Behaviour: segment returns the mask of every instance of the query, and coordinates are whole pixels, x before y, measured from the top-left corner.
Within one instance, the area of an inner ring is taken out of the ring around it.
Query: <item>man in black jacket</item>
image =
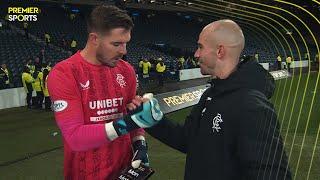
[[[151,135],[171,147],[187,154],[185,169],[185,180],[207,179],[228,180],[275,180],[292,179],[279,130],[276,113],[272,104],[269,100],[274,90],[274,81],[267,71],[255,61],[245,61],[239,62],[239,58],[244,46],[244,37],[241,28],[234,22],[230,20],[219,20],[206,26],[199,35],[198,48],[194,56],[199,59],[201,73],[205,75],[211,75],[216,78],[212,81],[212,86],[204,92],[198,104],[194,106],[184,125],[176,124],[164,117],[156,126],[145,130]]]

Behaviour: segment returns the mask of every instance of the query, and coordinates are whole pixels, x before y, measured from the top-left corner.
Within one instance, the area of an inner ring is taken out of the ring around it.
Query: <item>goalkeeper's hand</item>
[[[137,107],[135,110],[131,111],[128,115],[124,117],[124,120],[129,123],[133,121],[136,125],[142,128],[148,128],[153,126],[159,122],[162,118],[163,117],[163,113],[160,109],[157,99],[150,97],[148,101],[144,102],[141,106]]]
[[[160,109],[158,102],[156,99],[149,95],[149,97],[145,96],[143,97],[147,97],[149,100],[145,102],[133,111],[126,115],[121,119],[108,123],[105,126],[107,134],[110,140],[112,140],[118,137],[119,136],[126,134],[135,129],[142,128],[148,128],[153,126],[157,124],[163,117],[163,113]]]
[[[140,165],[142,163],[147,166],[149,166],[149,161],[147,151],[148,150],[147,145],[145,140],[138,140],[133,143],[133,157],[132,162],[131,164],[133,168],[138,168]]]

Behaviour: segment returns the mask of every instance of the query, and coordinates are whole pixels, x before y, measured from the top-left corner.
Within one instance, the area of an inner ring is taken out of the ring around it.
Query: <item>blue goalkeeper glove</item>
[[[134,153],[131,165],[132,165],[133,168],[138,168],[140,165],[142,163],[147,166],[149,166],[149,161],[147,151],[148,150],[147,145],[145,140],[138,140],[133,143],[133,151]]]
[[[126,115],[121,119],[106,124],[106,131],[108,136],[111,141],[119,136],[126,134],[135,129],[142,128],[148,128],[153,126],[157,124],[163,117],[163,113],[160,109],[158,102],[155,98],[151,97],[148,101],[143,103],[143,104],[133,111]]]

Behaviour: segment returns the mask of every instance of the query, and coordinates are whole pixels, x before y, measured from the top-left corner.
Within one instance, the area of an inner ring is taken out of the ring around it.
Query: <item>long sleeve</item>
[[[204,105],[204,99],[206,99],[207,95],[207,90],[201,97],[199,103],[195,105],[192,109],[190,113],[187,117],[184,122],[184,124],[180,124],[173,121],[165,117],[159,123],[159,124],[149,129],[145,129],[149,134],[171,147],[184,153],[187,153],[188,149],[188,144],[190,137],[194,136],[197,132],[199,128],[199,124],[201,113],[201,111]]]
[[[164,119],[160,121],[161,122],[157,125],[151,128],[146,130],[150,135],[156,138],[165,144],[171,147],[184,153],[188,152],[187,151],[187,133],[185,127],[186,125],[175,123],[165,117],[164,118]]]
[[[71,74],[63,72],[56,68],[50,72],[48,79],[48,89],[53,103],[53,107],[55,112],[55,118],[64,138],[73,151],[85,151],[94,148],[96,148],[111,141],[107,139],[107,137],[104,124],[94,124],[84,125],[84,117],[82,105],[81,98],[78,91],[75,86],[75,81]]]

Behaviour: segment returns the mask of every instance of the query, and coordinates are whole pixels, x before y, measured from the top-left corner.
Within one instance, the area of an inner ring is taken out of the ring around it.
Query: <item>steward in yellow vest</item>
[[[28,67],[26,66],[25,65],[22,75],[22,83],[26,93],[27,94],[26,99],[27,107],[30,108],[31,108],[32,104],[32,100],[31,102],[32,97],[32,93],[33,89],[32,84],[34,82],[34,78],[32,76]]]

